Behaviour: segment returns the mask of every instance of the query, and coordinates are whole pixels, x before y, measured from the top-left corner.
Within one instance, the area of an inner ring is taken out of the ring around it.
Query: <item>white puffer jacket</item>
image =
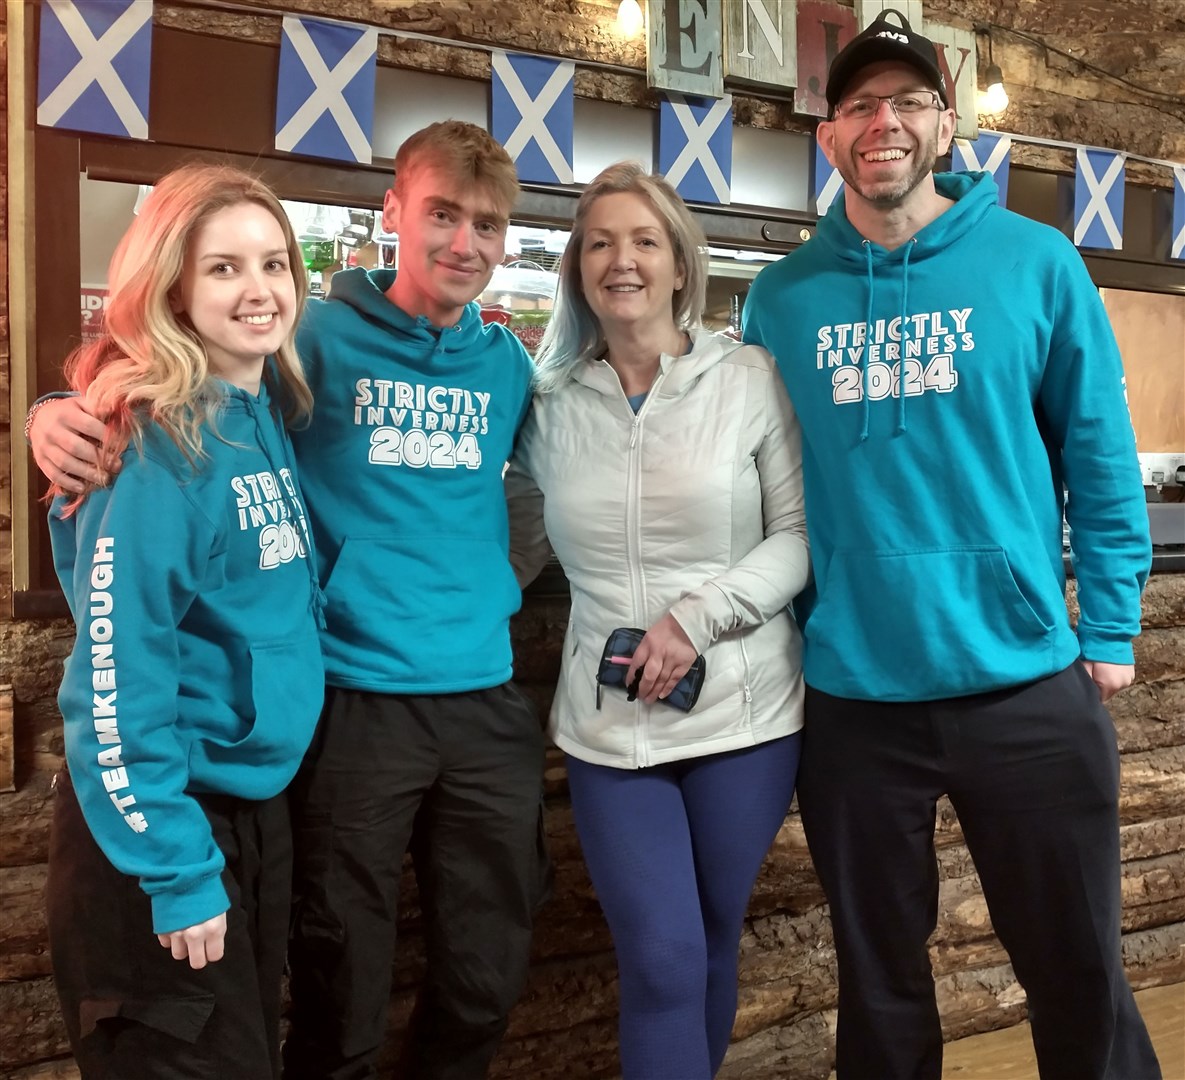
[[[803,505],[800,428],[773,360],[764,350],[697,329],[690,354],[663,358],[652,389],[635,417],[615,373],[604,360],[583,362],[560,391],[536,396],[506,478],[512,528],[512,561],[523,580],[537,573],[550,541],[570,582],[572,607],[550,727],[555,744],[581,760],[614,767],[634,768],[746,747],[794,732],[802,726],[801,637],[785,606],[808,581],[809,563]],[[607,636],[620,625],[648,628],[670,611],[706,660],[706,683],[690,714],[663,703],[629,702],[621,689],[605,688],[598,709],[595,674]]]

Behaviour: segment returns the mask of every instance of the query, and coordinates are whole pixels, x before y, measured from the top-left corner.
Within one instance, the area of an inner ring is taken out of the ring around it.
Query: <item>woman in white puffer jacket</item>
[[[572,608],[550,732],[567,757],[574,816],[590,874],[612,931],[619,965],[621,1058],[625,1080],[708,1080],[722,1062],[735,1014],[737,953],[744,914],[759,866],[789,807],[797,765],[802,717],[801,638],[787,607],[809,577],[798,424],[771,356],[700,327],[706,288],[706,241],[686,207],[665,180],[627,162],[606,169],[583,194],[561,269],[555,313],[541,347],[538,392],[506,478],[512,525],[512,558],[524,581],[538,571],[550,542],[571,584]],[[636,698],[617,688],[598,690],[596,672],[608,635],[623,625],[648,628],[625,677],[639,679]],[[701,653],[707,676],[695,707],[685,712],[664,700]]]

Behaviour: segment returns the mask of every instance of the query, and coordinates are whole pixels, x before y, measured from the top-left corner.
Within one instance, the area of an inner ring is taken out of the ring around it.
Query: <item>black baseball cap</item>
[[[859,70],[871,64],[886,61],[897,61],[911,66],[918,70],[938,93],[944,107],[949,107],[946,84],[938,60],[937,49],[931,40],[912,30],[906,18],[897,9],[885,8],[876,19],[842,49],[831,64],[826,87],[826,100],[833,109],[846,87]],[[888,15],[895,15],[900,25],[888,21]]]

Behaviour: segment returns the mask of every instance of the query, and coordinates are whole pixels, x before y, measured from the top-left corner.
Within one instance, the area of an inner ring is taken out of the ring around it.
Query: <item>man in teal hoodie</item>
[[[803,425],[806,508],[817,592],[805,619],[806,729],[797,789],[808,843],[830,904],[839,968],[837,1069],[840,1080],[939,1080],[942,1036],[926,944],[937,918],[938,876],[933,840],[937,800],[949,795],[978,871],[995,929],[1026,992],[1041,1075],[1149,1079],[1161,1074],[1122,968],[1117,748],[1113,726],[1102,702],[1131,682],[1141,591],[1151,562],[1147,520],[1119,356],[1103,307],[1078,254],[1060,233],[1001,209],[990,175],[931,173],[953,135],[954,119],[933,44],[888,9],[835,58],[826,87],[831,116],[818,127],[819,144],[846,184],[812,241],[759,275],[747,301],[744,336],[774,353]],[[1081,614],[1075,632],[1066,616],[1062,509],[1069,523]]]
[[[400,147],[383,210],[384,228],[399,235],[399,271],[350,269],[335,274],[329,299],[309,302],[296,340],[315,399],[313,421],[292,437],[318,553],[327,627],[321,636],[328,689],[317,734],[292,788],[296,855],[294,930],[290,948],[292,1027],[283,1051],[285,1080],[362,1080],[375,1075],[388,1012],[401,864],[415,823],[418,877],[426,924],[428,965],[400,1075],[435,1080],[471,1080],[484,1075],[525,981],[533,916],[547,878],[540,823],[544,737],[535,709],[512,685],[509,621],[521,598],[508,558],[508,522],[501,475],[530,401],[533,364],[515,337],[502,326],[483,326],[475,301],[504,257],[506,226],[519,188],[513,164],[501,146],[475,125],[448,120],[418,132]],[[72,491],[76,475],[100,480],[95,447],[104,429],[72,402],[39,414],[29,431],[38,462],[50,477]]]

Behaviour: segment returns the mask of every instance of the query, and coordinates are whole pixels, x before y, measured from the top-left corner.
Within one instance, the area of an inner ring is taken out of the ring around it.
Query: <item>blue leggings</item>
[[[566,757],[576,827],[590,875],[613,937],[618,964],[620,1002],[619,1045],[624,1080],[711,1080],[724,1058],[736,1012],[738,948],[750,894],[765,855],[787,813],[794,787],[802,735],[798,733],[754,747],[637,770],[609,768]]]

